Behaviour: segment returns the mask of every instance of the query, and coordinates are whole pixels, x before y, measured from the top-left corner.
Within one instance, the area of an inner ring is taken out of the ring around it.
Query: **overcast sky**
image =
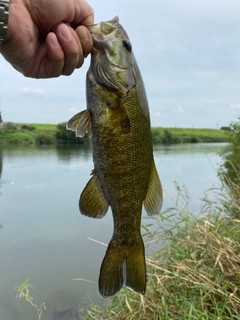
[[[118,15],[121,23],[128,33],[144,80],[150,107],[152,126],[174,127],[217,128],[227,125],[240,115],[240,0],[110,0],[106,1],[88,0],[95,11],[95,23],[108,20]],[[77,112],[85,108],[85,78],[90,59],[85,60],[84,67],[74,72],[71,76],[45,80],[36,80],[25,78],[15,70],[0,55],[0,107],[4,121],[32,123],[56,123],[65,122]]]

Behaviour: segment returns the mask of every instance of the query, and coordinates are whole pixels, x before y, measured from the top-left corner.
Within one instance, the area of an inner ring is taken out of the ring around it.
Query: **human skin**
[[[92,39],[88,30],[85,26],[93,24],[94,20],[93,8],[84,0],[10,0],[9,7],[9,18],[6,38],[0,47],[0,52],[3,56],[11,65],[25,76],[33,78],[48,78],[57,77],[61,75],[70,75],[76,68],[80,68],[84,62],[84,58],[91,52],[93,45]]]

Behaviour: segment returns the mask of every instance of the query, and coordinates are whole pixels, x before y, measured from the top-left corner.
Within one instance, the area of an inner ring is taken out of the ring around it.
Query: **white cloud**
[[[43,95],[45,91],[46,90],[41,89],[37,89],[28,87],[23,87],[21,90],[21,92],[28,94],[35,95]]]
[[[72,107],[70,108],[69,109],[70,113],[75,114],[79,113],[81,111],[79,109]]]
[[[183,114],[184,112],[183,108],[180,106],[178,106],[178,107],[174,109],[174,112],[179,114]]]
[[[230,104],[230,107],[234,109],[240,109],[240,104]]]
[[[153,116],[156,117],[161,117],[161,113],[157,111],[152,111],[151,113],[153,118]]]
[[[175,108],[174,107],[173,112],[178,114],[181,115],[191,115],[194,113],[190,111],[186,111],[180,106],[179,106]]]
[[[220,77],[220,73],[216,71],[212,70],[196,70],[192,72],[194,73],[192,74],[194,74],[199,77],[202,78],[211,80],[216,79],[219,77]]]

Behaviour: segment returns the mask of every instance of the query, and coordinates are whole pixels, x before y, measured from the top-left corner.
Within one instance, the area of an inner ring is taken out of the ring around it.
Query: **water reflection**
[[[207,154],[212,153],[217,154],[220,150],[228,144],[226,143],[198,143],[196,144],[191,143],[187,144],[180,144],[170,145],[154,144],[153,148],[156,153],[163,154],[168,155],[166,154],[177,155],[184,155],[185,156],[189,154],[199,154],[197,153],[203,154]]]
[[[68,162],[74,159],[78,159],[79,161],[84,160],[89,160],[89,159],[91,156],[91,147],[90,143],[84,143],[86,144],[72,145],[58,145],[56,148],[57,153],[59,160],[63,161]]]

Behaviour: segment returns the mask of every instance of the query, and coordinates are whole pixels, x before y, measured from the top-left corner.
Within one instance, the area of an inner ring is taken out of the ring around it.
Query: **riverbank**
[[[56,143],[56,138],[57,126],[53,124],[21,124],[19,123],[5,122],[0,129],[0,144],[52,144]]]
[[[240,268],[239,262],[240,242],[239,230],[240,226],[239,214],[240,210],[240,199],[231,199],[231,206],[224,198],[230,199],[228,194],[225,190],[220,196],[223,200],[218,205],[205,199],[203,203],[203,211],[204,217],[200,218],[189,212],[184,204],[161,214],[155,219],[159,227],[156,231],[149,230],[149,226],[144,228],[148,239],[148,243],[160,241],[167,243],[152,256],[147,258],[148,284],[145,296],[140,295],[127,288],[120,291],[111,299],[109,305],[102,307],[94,305],[88,310],[84,309],[80,310],[85,320],[138,319],[148,320],[163,319],[207,319],[215,320],[220,319],[231,320],[240,318],[240,280],[239,276]],[[163,230],[162,224],[169,223],[169,230]],[[232,213],[238,212],[238,217]]]
[[[161,143],[165,144],[178,143],[196,143],[223,142],[227,142],[227,132],[229,131],[219,129],[193,128],[166,128],[160,127],[162,128],[152,128],[153,140],[154,143]]]
[[[75,144],[84,143],[88,143],[89,139],[88,140],[87,136],[83,138],[76,137],[75,133],[66,129],[66,123],[62,123],[57,125],[53,124],[28,124],[14,123],[8,122],[3,124],[0,128],[0,144],[13,144],[18,145],[20,144],[25,145],[29,144],[44,145],[49,145],[69,143]]]
[[[50,124],[25,124],[6,122],[0,129],[0,144],[46,144],[69,143],[84,143],[84,139],[76,138],[74,132],[66,130],[64,123],[58,125]],[[200,142],[204,143],[213,142],[227,142],[227,134],[226,130],[214,129],[174,128],[152,128],[153,139],[153,143],[171,144],[174,143],[195,143]]]

